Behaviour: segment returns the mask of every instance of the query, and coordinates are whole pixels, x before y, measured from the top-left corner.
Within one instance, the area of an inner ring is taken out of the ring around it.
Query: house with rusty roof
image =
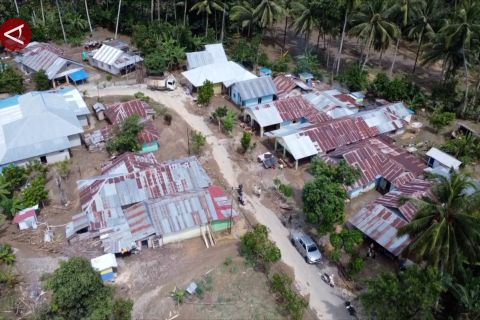
[[[243,112],[260,123],[271,126],[265,136],[275,138],[275,150],[279,147],[283,148],[284,157],[287,153],[294,159],[296,168],[299,160],[308,159],[316,155],[324,155],[342,147],[346,146],[383,134],[395,134],[402,130],[411,120],[411,112],[401,103],[389,104],[372,110],[357,111],[358,105],[354,104],[354,98],[335,95],[320,95],[316,92],[299,97],[289,98],[276,101],[274,107],[280,103],[284,103],[293,99],[302,99],[302,104],[289,103],[288,114],[303,115],[298,121],[281,122],[282,118],[278,116],[279,112],[274,108],[268,109],[269,106],[258,105],[248,108]],[[331,109],[329,105],[335,106],[343,98],[345,106]],[[333,110],[348,110],[340,115]],[[307,104],[308,108],[302,107]],[[329,97],[335,98],[333,101]],[[304,115],[307,111],[309,115]],[[356,111],[347,111],[353,109]]]
[[[138,139],[141,145],[140,153],[154,152],[159,149],[160,143],[160,134],[159,132],[151,120],[143,120],[141,123],[143,127],[142,131],[138,134]],[[112,137],[113,126],[109,125],[109,126],[82,134],[82,139],[87,148],[91,151],[98,151],[103,150],[106,148],[108,140]]]
[[[292,97],[247,107],[243,111],[244,121],[250,124],[253,129],[259,131],[260,136],[264,136],[264,133],[294,124],[311,124],[324,122],[332,119],[327,114],[318,111],[306,100],[301,96],[292,96]]]
[[[382,193],[386,193],[397,189],[422,175],[426,165],[422,160],[395,145],[386,136],[379,136],[341,147],[330,153],[321,157],[327,162],[334,163],[343,160],[351,166],[357,168],[361,173],[360,179],[346,189],[349,197],[353,198],[364,192],[375,189]]]
[[[101,175],[77,181],[82,211],[67,227],[67,237],[72,238],[79,229],[84,227],[85,216],[88,223],[88,233],[99,236],[105,252],[118,253],[164,244],[202,235],[209,232],[223,230],[231,226],[232,220],[237,214],[233,209],[230,201],[221,188],[213,185],[206,172],[195,157],[191,157],[159,163],[153,155],[141,155],[126,153],[103,164]]]
[[[392,191],[391,191],[367,205],[352,216],[348,221],[347,225],[358,229],[370,239],[383,248],[385,253],[392,257],[399,257],[411,241],[409,235],[397,236],[398,230],[412,220],[418,210],[415,204],[411,201],[405,201],[406,199],[423,197],[429,193],[432,185],[430,181],[426,181],[421,179],[414,179]]]
[[[53,87],[56,87],[58,83],[73,83],[75,84],[85,82],[89,77],[82,64],[78,62],[65,57],[62,50],[47,43],[31,42],[16,56],[15,60],[22,71],[28,75],[39,71],[44,70],[49,80],[51,80]]]
[[[141,149],[142,152],[155,152],[160,146],[160,134],[151,120],[153,120],[156,114],[155,110],[146,102],[139,100],[133,100],[129,101],[107,105],[104,112],[106,119],[113,125],[121,125],[128,117],[136,115],[140,117],[140,120],[143,126],[143,130],[139,135],[139,139],[142,144]],[[84,140],[87,145],[91,145],[96,149],[96,143],[103,144],[108,140],[111,132],[111,126],[85,135]]]
[[[297,96],[302,94],[314,90],[302,81],[298,79],[291,75],[282,74],[277,76],[273,80],[277,92],[276,94],[278,99],[281,99],[293,96]]]

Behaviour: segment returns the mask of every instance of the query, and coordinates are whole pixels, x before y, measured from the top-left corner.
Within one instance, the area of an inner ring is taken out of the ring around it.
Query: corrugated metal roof
[[[304,135],[298,134],[294,134],[292,135],[288,135],[280,139],[281,143],[283,142],[285,145],[289,146],[289,153],[293,156],[295,160],[298,160],[313,156],[319,153],[314,144],[309,137]]]
[[[237,82],[256,78],[257,76],[248,71],[238,64],[232,61],[227,61],[225,62],[220,62],[202,66],[197,68],[182,72],[182,74],[193,86],[198,87],[202,86],[207,79],[214,84],[223,83],[227,87],[228,87]]]
[[[44,70],[50,80],[54,79],[60,76],[59,72],[69,63],[74,64],[81,67],[82,65],[78,62],[63,58],[63,51],[49,44],[34,42],[36,43],[31,43],[22,51],[22,55],[17,58],[16,61],[33,70],[36,71]]]
[[[192,52],[186,53],[187,60],[189,69],[192,69],[211,64],[224,62],[228,61],[222,44],[221,43],[217,44],[211,44],[205,45],[205,50],[203,51]]]
[[[220,187],[212,186],[208,176],[195,157],[186,158],[158,163],[153,155],[136,155],[128,153],[108,162],[103,168],[104,176],[78,181],[82,209],[88,216],[91,231],[99,230],[103,235],[102,242],[105,252],[119,253],[123,248],[130,249],[135,246],[135,241],[145,239],[152,235],[160,236],[178,232],[203,224],[218,220],[224,220],[237,215],[231,206],[231,202]]]
[[[306,135],[308,135],[317,146],[317,149],[321,152],[328,152],[343,146],[351,144],[375,136],[379,134],[377,130],[373,128],[369,128],[363,119],[346,118],[342,118],[319,124],[306,129],[302,132]]]
[[[274,78],[273,81],[276,87],[277,93],[278,96],[282,96],[287,95],[297,87],[296,83],[292,77],[290,77],[283,75],[279,75]]]
[[[35,217],[36,215],[36,210],[38,209],[38,205],[31,207],[22,210],[15,215],[13,220],[12,223],[17,223],[17,224],[28,219],[28,218]]]
[[[119,124],[123,122],[127,118],[133,115],[138,115],[141,119],[146,119],[156,114],[155,110],[147,103],[143,101],[139,100],[130,100],[132,101],[118,103],[106,106],[105,115],[109,121],[113,124]]]
[[[84,132],[82,127],[76,116],[72,111],[63,97],[57,94],[45,92],[33,92],[22,95],[18,98],[19,102],[19,106],[14,115],[10,118],[4,118],[0,120],[1,127],[0,132],[0,164],[6,164],[43,155],[54,152],[70,148],[70,141],[67,137]]]
[[[93,56],[93,59],[105,64],[109,65],[113,65],[118,58],[124,54],[122,50],[103,44],[95,53]]]
[[[237,89],[239,93],[242,100],[246,100],[268,96],[276,94],[276,89],[271,77],[269,76],[260,77],[235,83],[232,88]]]
[[[395,131],[404,127],[408,124],[407,120],[411,114],[406,106],[402,103],[394,103],[372,110],[360,112],[354,115],[357,117],[362,117],[370,127],[376,127],[380,133],[387,133]]]
[[[187,62],[188,62],[189,69],[192,69],[206,65],[214,63],[214,62],[213,58],[209,52],[205,51],[200,51],[198,52],[192,52],[186,53]]]
[[[382,177],[389,181],[397,187],[401,186],[411,181],[421,174],[426,166],[420,159],[395,146],[384,141],[381,136],[377,138],[373,138],[350,145],[339,148],[324,157],[324,159],[341,157],[346,160],[349,164],[361,170],[362,176],[356,183],[349,187],[349,189],[359,188],[367,185],[378,178]]]
[[[407,224],[407,222],[394,212],[388,209],[382,205],[373,203],[362,209],[348,220],[349,223],[364,233],[368,237],[373,240],[395,256],[399,256],[406,247],[407,247],[411,240],[408,236],[397,237],[397,232],[399,228]]]
[[[439,162],[444,166],[458,170],[458,169],[462,163],[461,161],[450,155],[434,147],[432,147],[426,154],[426,156],[434,159]]]

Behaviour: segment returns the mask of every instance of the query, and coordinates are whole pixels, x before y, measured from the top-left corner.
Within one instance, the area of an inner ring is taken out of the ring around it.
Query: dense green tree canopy
[[[390,273],[384,273],[367,281],[367,290],[360,295],[360,299],[368,316],[380,320],[399,320],[410,319],[415,320],[434,319],[434,308],[441,295],[446,289],[446,284],[442,275],[438,270],[433,268],[421,269],[416,266],[411,266],[404,272],[400,274]]]

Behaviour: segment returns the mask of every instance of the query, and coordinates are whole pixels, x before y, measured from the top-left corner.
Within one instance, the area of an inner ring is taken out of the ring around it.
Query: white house
[[[90,64],[95,67],[115,75],[125,74],[131,71],[135,70],[136,66],[144,60],[138,55],[131,52],[120,49],[125,47],[121,45],[113,46],[103,44],[100,48],[91,52],[88,58]]]
[[[459,170],[460,166],[462,162],[450,155],[434,147],[433,147],[426,153],[427,159],[427,163],[429,167],[434,168],[441,167],[448,171],[452,169],[456,171]]]
[[[20,230],[31,229],[36,229],[37,227],[37,223],[36,210],[38,209],[38,205],[31,207],[23,210],[16,214],[12,222],[18,224]]]
[[[70,158],[70,148],[82,145],[80,135],[83,131],[82,124],[76,113],[83,113],[73,101],[68,101],[74,97],[67,98],[56,92],[30,92],[23,95],[0,100],[0,168],[9,164],[22,165],[34,160],[38,160],[44,163],[53,163]],[[80,115],[80,119],[84,116]]]

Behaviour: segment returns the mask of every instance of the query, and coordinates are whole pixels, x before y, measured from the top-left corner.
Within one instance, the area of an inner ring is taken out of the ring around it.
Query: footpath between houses
[[[302,294],[310,296],[309,305],[315,312],[319,319],[342,319],[347,317],[343,299],[340,295],[338,289],[331,289],[321,280],[320,276],[323,272],[336,273],[335,269],[327,268],[321,269],[316,266],[306,264],[295,249],[290,243],[288,236],[289,232],[283,225],[275,213],[266,207],[257,198],[248,196],[245,208],[253,212],[257,221],[269,227],[271,238],[281,250],[282,261],[293,268],[297,286]],[[87,96],[91,96],[132,95],[140,91],[152,99],[174,110],[195,130],[199,131],[207,137],[207,142],[212,146],[212,155],[219,167],[224,178],[231,187],[236,187],[238,183],[235,163],[231,160],[225,147],[213,133],[201,117],[190,113],[185,106],[188,102],[187,97],[181,88],[170,92],[161,92],[147,90],[145,85],[137,85],[126,87],[111,87],[98,90],[96,86],[85,85],[78,88],[81,92],[85,91]]]

